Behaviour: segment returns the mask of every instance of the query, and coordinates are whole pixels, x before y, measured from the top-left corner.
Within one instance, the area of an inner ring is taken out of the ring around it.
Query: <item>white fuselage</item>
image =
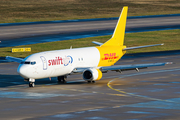
[[[84,48],[68,49],[63,50],[59,50],[42,52],[30,55],[31,56],[26,57],[22,63],[23,64],[20,64],[17,71],[23,77],[27,79],[30,78],[34,79],[38,79],[50,77],[55,77],[63,75],[67,75],[71,73],[74,68],[91,67],[97,67],[99,63],[100,59],[100,54],[97,48],[95,47],[88,47]]]

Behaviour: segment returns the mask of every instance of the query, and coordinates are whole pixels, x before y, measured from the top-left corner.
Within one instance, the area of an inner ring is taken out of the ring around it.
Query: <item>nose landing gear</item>
[[[35,85],[35,83],[33,82],[29,82],[29,87],[34,87]]]
[[[26,79],[23,80],[29,82],[29,87],[34,87],[35,85],[35,79],[32,78]]]

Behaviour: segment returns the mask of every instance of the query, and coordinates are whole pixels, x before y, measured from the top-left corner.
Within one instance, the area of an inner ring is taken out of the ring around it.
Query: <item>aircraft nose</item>
[[[17,72],[24,78],[27,78],[27,67],[23,65],[19,65]]]

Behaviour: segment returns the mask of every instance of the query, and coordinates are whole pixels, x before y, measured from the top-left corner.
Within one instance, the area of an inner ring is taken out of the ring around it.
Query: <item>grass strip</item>
[[[128,16],[154,15],[165,14],[176,14],[180,13],[180,0],[0,0],[0,23],[6,23],[23,22],[44,21],[60,20],[77,19],[99,18],[118,17],[124,5],[129,7],[128,12]]]
[[[179,50],[180,48],[180,29],[178,29],[176,30],[156,31],[151,32],[131,33],[127,33],[125,36],[125,41],[124,45],[128,46],[126,47],[138,46],[154,44],[157,44],[164,43],[164,46],[159,46],[155,47],[145,48],[140,49],[132,50],[127,51],[127,53],[134,53],[147,52],[162,51],[175,50]],[[68,49],[72,46],[74,48],[86,47],[93,46],[97,46],[91,42],[94,41],[96,41],[104,43],[105,42],[109,39],[110,39],[111,36],[107,35],[109,36],[92,37],[79,39],[69,40],[62,41],[50,42],[35,44],[19,46],[14,47],[12,48],[31,47],[32,51],[31,52],[13,53],[11,51],[12,47],[10,47],[0,48],[0,57],[10,56],[19,57],[26,57],[31,54],[39,52],[46,51],[55,50]]]

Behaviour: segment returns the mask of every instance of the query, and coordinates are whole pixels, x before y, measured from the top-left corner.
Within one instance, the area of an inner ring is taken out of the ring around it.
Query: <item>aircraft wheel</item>
[[[61,82],[66,83],[66,81],[64,80]]]
[[[95,83],[95,81],[92,81],[92,83]]]
[[[29,85],[29,87],[34,87],[35,85],[35,83],[34,82],[30,82]]]
[[[91,83],[91,81],[86,81],[89,83]]]
[[[65,76],[67,75],[63,76],[63,81],[66,81],[67,80],[67,76]]]
[[[66,83],[67,77],[68,76],[58,76],[58,83]]]
[[[58,83],[61,83],[61,76],[58,76],[57,79],[58,79]]]
[[[63,83],[66,83],[67,77],[68,76],[64,76],[62,77],[63,79],[62,78]]]

